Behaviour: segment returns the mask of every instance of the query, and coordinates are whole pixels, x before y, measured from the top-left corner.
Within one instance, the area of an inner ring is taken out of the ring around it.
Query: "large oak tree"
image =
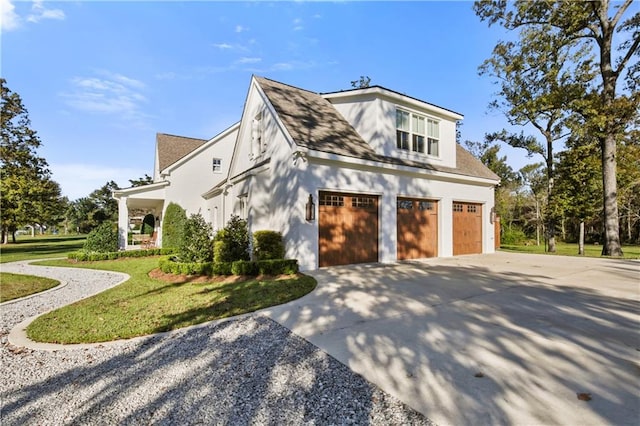
[[[552,60],[555,53],[560,58],[570,59],[557,68],[579,76],[589,72],[592,63],[596,65],[597,73],[584,87],[584,94],[564,96],[565,92],[560,91],[565,108],[581,116],[583,120],[583,126],[598,140],[602,166],[603,196],[603,215],[605,238],[602,255],[622,256],[619,232],[617,183],[616,178],[617,160],[616,156],[617,142],[637,114],[640,97],[637,89],[640,82],[638,60],[640,41],[640,12],[628,17],[632,0],[611,4],[609,0],[582,2],[552,1],[536,2],[520,0],[514,2],[482,0],[474,3],[474,10],[481,19],[492,25],[497,23],[507,29],[518,31],[518,49]],[[622,82],[625,76],[627,85],[623,89]]]

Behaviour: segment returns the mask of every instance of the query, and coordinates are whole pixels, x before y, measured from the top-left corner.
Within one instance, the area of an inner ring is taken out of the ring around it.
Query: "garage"
[[[482,253],[482,205],[477,203],[453,202],[453,255],[474,254]]]
[[[320,192],[318,205],[319,215],[319,267],[350,264],[378,262],[378,196],[329,192]]]
[[[437,230],[438,228],[437,201],[420,199],[404,198],[397,198],[397,256],[398,260],[403,260],[436,257],[437,255],[438,235]]]

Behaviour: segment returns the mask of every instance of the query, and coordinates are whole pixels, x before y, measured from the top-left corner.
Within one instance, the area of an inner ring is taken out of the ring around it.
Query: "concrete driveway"
[[[315,292],[295,302],[266,311],[267,315],[324,350],[355,371],[440,424],[638,424],[640,417],[640,262],[500,253],[489,255],[475,255],[390,265],[369,265],[329,268],[314,272],[319,284]],[[590,394],[591,401],[579,400],[580,393]]]

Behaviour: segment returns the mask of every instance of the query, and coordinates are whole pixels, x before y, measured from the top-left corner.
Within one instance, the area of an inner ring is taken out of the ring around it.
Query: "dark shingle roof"
[[[156,137],[158,154],[159,170],[161,171],[172,165],[207,142],[207,140],[158,133]]]
[[[296,144],[312,150],[385,163],[394,164],[477,177],[499,180],[498,176],[458,144],[456,154],[457,161],[455,168],[438,166],[421,162],[385,156],[376,153],[370,146],[334,107],[331,103],[319,94],[261,77],[255,77],[257,81],[274,108]]]

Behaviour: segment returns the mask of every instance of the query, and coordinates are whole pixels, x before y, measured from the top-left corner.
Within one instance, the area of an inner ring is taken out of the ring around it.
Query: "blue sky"
[[[464,114],[463,139],[482,140],[485,133],[503,128],[507,122],[499,113],[486,111],[495,89],[490,80],[477,74],[477,66],[488,57],[497,40],[506,37],[500,28],[489,28],[474,15],[471,2],[157,2],[41,2],[2,0],[2,73],[10,89],[20,94],[43,144],[39,154],[48,160],[55,180],[61,184],[63,193],[73,200],[85,195],[112,179],[125,188],[129,180],[153,173],[155,132],[208,139],[239,120],[252,73],[318,92],[327,92],[350,88],[350,82],[366,74],[377,84]],[[521,151],[502,147],[511,165],[516,169],[531,161]]]

